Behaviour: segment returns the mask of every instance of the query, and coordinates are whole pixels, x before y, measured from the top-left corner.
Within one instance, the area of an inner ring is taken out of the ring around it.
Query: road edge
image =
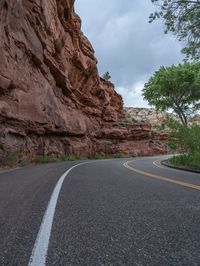
[[[161,163],[161,165],[171,168],[175,169],[189,172],[198,173],[200,174],[200,169],[196,169],[184,166],[180,166],[174,165],[170,163],[166,160],[160,161]]]

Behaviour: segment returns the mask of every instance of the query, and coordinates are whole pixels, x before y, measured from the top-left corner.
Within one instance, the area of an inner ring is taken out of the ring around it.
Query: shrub
[[[120,153],[115,153],[117,154],[107,154],[103,155],[97,154],[90,158],[90,159],[94,160],[107,159],[115,159],[120,158],[131,157],[135,157],[135,155],[127,155],[127,156]]]
[[[56,158],[52,158],[46,155],[44,156],[36,156],[33,160],[34,163],[39,164],[43,164],[48,163],[57,162],[57,159]]]
[[[200,150],[199,152],[195,152],[191,154],[182,154],[178,156],[174,156],[169,159],[169,162],[175,165],[188,166],[193,168],[197,168],[200,169]]]
[[[171,139],[169,142],[170,146],[171,147],[175,150],[176,149],[181,154],[177,156],[174,156],[168,160],[173,164],[178,165],[180,165],[189,166],[195,168],[200,168],[200,126],[196,125],[192,125],[191,127],[187,127],[174,120],[170,119],[168,123],[171,129],[170,135]]]
[[[33,160],[34,163],[39,164],[51,163],[58,162],[70,161],[81,160],[82,158],[78,156],[66,156],[54,157],[50,157],[46,155],[44,156],[36,156]]]
[[[78,156],[62,156],[58,157],[58,160],[61,161],[70,161],[81,160],[82,158]]]
[[[104,74],[103,74],[102,78],[107,81],[109,81],[111,78],[110,73],[108,71]]]
[[[21,152],[17,149],[15,150],[10,150],[6,152],[6,153],[3,157],[0,162],[0,166],[3,167],[7,166],[9,167],[13,167],[17,165],[19,161],[20,153]]]
[[[187,127],[181,124],[177,121],[170,119],[168,123],[171,129],[170,135],[172,143],[173,142],[175,142],[180,151],[184,153],[184,152],[191,153],[200,150],[200,126],[196,125],[192,125],[191,127]]]
[[[165,129],[165,125],[163,123],[160,125],[155,125],[153,126],[153,130],[158,131],[163,131]]]

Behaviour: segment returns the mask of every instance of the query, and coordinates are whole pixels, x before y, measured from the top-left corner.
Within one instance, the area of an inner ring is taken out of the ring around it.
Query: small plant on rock
[[[102,77],[104,80],[109,81],[111,78],[110,73],[107,71]]]

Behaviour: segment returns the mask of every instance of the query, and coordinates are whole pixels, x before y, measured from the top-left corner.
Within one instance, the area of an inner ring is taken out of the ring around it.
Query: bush
[[[59,162],[70,161],[81,160],[82,158],[78,156],[66,156],[54,157],[50,157],[46,155],[44,156],[36,156],[32,161],[37,164],[41,164],[50,163]]]
[[[128,157],[135,157],[135,155],[128,155],[126,156],[120,153],[115,153],[117,154],[107,154],[103,155],[97,154],[90,158],[90,159],[94,160],[109,159],[125,158]]]
[[[172,151],[176,151],[177,149],[177,144],[173,141],[169,140],[167,143],[167,145]]]
[[[188,166],[193,168],[197,168],[200,169],[200,151],[198,152],[197,152],[189,154],[182,154],[177,156],[173,156],[173,157],[169,159],[169,162],[175,165],[184,166]]]
[[[61,161],[70,161],[81,160],[82,158],[78,156],[62,156],[58,157],[58,160]]]
[[[180,151],[181,152],[186,153],[184,152],[191,153],[200,150],[200,126],[196,125],[192,125],[191,127],[187,127],[181,124],[177,121],[175,121],[172,119],[171,118],[168,122],[169,127],[170,125],[171,131],[169,134],[171,138],[171,140],[170,141],[175,143],[177,147]]]
[[[110,73],[107,71],[102,77],[104,80],[109,81],[111,78]]]
[[[160,125],[155,125],[153,126],[153,130],[158,131],[163,131],[165,129],[165,125],[163,123]]]
[[[192,125],[191,127],[187,127],[174,120],[170,119],[168,123],[171,129],[170,135],[171,139],[169,142],[171,148],[175,150],[175,149],[181,154],[177,156],[174,156],[168,160],[171,164],[187,166],[194,168],[200,168],[200,126],[196,125]]]
[[[5,166],[12,167],[13,167],[17,165],[19,161],[20,153],[20,151],[18,150],[9,150],[11,151],[7,151],[5,155],[3,157],[0,162],[0,166],[3,167],[7,167]]]
[[[44,156],[36,156],[33,160],[34,163],[39,164],[43,164],[48,163],[57,162],[57,159],[56,158],[52,158],[46,155]]]

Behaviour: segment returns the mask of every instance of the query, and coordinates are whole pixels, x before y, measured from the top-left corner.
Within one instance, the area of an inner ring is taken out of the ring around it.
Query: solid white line
[[[85,164],[87,163],[85,161],[84,163],[80,163],[72,167],[63,174],[58,181],[54,189],[49,202],[42,221],[39,232],[37,236],[29,262],[28,266],[45,266],[46,264],[46,260],[48,249],[49,241],[51,233],[52,225],[56,207],[58,198],[63,182],[68,174],[69,174],[71,170],[78,166]]]

